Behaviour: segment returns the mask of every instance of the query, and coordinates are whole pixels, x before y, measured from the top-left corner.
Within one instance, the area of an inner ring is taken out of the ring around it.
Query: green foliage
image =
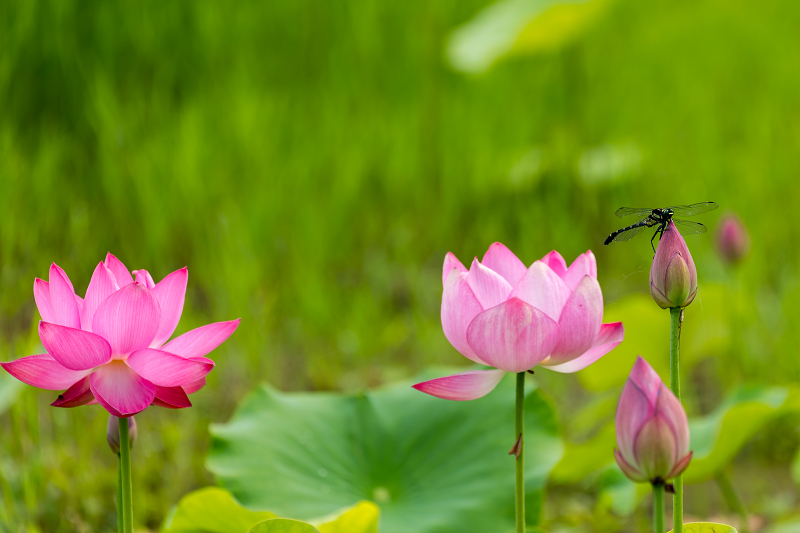
[[[507,453],[513,443],[514,376],[507,376],[489,396],[471,402],[453,402],[434,398],[412,389],[410,382],[363,394],[286,394],[264,387],[246,398],[229,424],[212,426],[213,441],[207,463],[221,484],[249,508],[269,509],[281,515],[309,519],[364,499],[374,501],[381,509],[382,533],[462,531],[476,533],[499,528],[513,529],[513,465]],[[549,472],[563,451],[551,405],[536,389],[526,396],[526,481],[528,485],[528,510],[533,526],[539,521],[543,488]]]
[[[684,475],[684,483],[698,483],[713,477],[730,462],[748,441],[749,441],[770,422],[781,416],[797,412],[800,408],[800,391],[794,388],[774,387],[770,388],[750,386],[739,390],[730,397],[713,413],[706,417],[690,420],[691,448],[694,453],[691,464]]]
[[[262,531],[254,528],[258,524],[268,520],[272,529],[283,523],[270,521],[277,516],[272,512],[254,512],[246,509],[236,502],[229,492],[217,487],[207,487],[184,496],[160,529],[161,533],[244,533],[250,531]],[[318,528],[319,533],[377,533],[379,510],[376,505],[370,502],[360,502],[351,507],[312,521]]]
[[[683,531],[687,533],[737,533],[736,529],[728,525],[702,522],[704,523],[689,523],[683,524]],[[668,533],[672,533],[672,529],[671,531]]]
[[[262,521],[247,532],[250,533],[321,533],[318,529],[306,523],[291,519],[277,518]]]

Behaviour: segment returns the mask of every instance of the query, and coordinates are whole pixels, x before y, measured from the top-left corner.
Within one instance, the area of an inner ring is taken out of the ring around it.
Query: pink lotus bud
[[[750,244],[750,239],[747,230],[739,217],[734,214],[728,214],[723,217],[718,227],[716,243],[719,255],[726,261],[730,263],[736,262],[745,256],[749,250]]]
[[[693,453],[688,450],[690,441],[687,417],[681,403],[665,385],[649,364],[640,356],[637,360],[622,392],[616,415],[617,450],[615,450],[615,459],[626,476],[637,482],[662,482],[680,475],[688,466]]]
[[[695,299],[697,288],[697,273],[693,260],[684,240],[671,220],[660,240],[650,271],[650,282],[651,294],[658,305],[663,309],[688,306]]]
[[[107,441],[113,453],[118,454],[120,453],[120,443],[119,422],[119,418],[113,415],[109,415],[107,430]],[[135,420],[133,416],[128,418],[129,424],[129,433],[130,445],[131,449],[137,437],[137,428]]]

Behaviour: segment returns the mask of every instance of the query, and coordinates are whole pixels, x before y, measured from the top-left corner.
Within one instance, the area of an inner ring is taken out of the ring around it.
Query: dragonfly
[[[695,216],[718,208],[718,204],[714,202],[701,202],[696,204],[673,206],[662,208],[632,208],[624,207],[617,210],[614,215],[621,218],[633,215],[640,218],[638,222],[615,231],[608,236],[604,242],[605,246],[613,242],[628,241],[646,229],[655,227],[656,231],[651,239],[651,246],[655,254],[653,240],[658,236],[662,235],[671,219],[682,235],[698,234],[707,232],[707,228],[703,224],[686,220],[676,219],[672,216]]]

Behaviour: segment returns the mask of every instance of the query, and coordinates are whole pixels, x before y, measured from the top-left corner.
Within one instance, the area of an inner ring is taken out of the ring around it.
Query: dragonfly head
[[[663,214],[667,217],[671,217],[675,214],[674,213],[673,209],[665,208],[667,209],[663,209]]]

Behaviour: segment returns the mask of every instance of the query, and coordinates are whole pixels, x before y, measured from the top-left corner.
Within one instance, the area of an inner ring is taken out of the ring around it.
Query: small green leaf
[[[207,487],[191,493],[181,499],[175,510],[165,524],[162,533],[200,532],[205,533],[244,533],[258,523],[266,519],[275,518],[275,514],[268,512],[252,512],[239,505],[228,491],[217,487]]]
[[[686,524],[683,524],[683,533],[737,533],[736,529],[728,525],[712,523],[690,523]],[[672,533],[672,529],[671,531],[668,533]]]
[[[372,502],[366,501],[362,501],[352,507],[341,512],[335,516],[312,521],[317,526],[321,533],[377,533],[380,510],[378,506]]]
[[[252,528],[248,533],[321,533],[318,529],[311,525],[300,521],[283,518],[272,518],[259,523]]]
[[[212,426],[213,443],[206,463],[217,479],[247,507],[269,509],[281,515],[309,520],[368,499],[380,507],[382,533],[425,533],[445,530],[473,533],[514,529],[514,459],[507,454],[514,441],[514,376],[507,376],[492,393],[481,399],[465,402],[453,402],[432,397],[410,388],[413,383],[437,376],[426,376],[417,380],[357,395],[325,393],[281,393],[264,386],[245,399],[229,424]],[[538,390],[531,390],[525,399],[527,507],[531,525],[538,523],[544,487],[550,470],[560,458],[563,451],[552,406]]]

